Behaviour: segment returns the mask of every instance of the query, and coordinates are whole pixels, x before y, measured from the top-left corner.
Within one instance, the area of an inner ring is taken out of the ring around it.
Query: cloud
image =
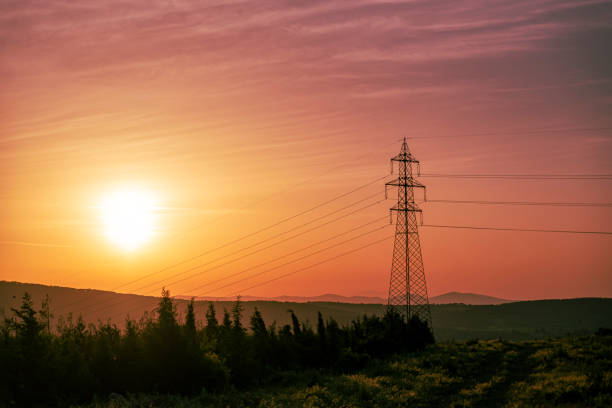
[[[70,248],[73,246],[71,245],[56,244],[42,243],[31,242],[17,241],[0,241],[0,245],[11,245],[24,246],[41,247],[62,248]]]
[[[131,154],[150,159],[169,149],[176,152],[173,160],[194,158],[193,149],[181,149],[185,139],[195,140],[198,135],[266,133],[302,142],[340,132],[356,109],[368,109],[369,104],[388,104],[391,111],[397,102],[446,105],[451,101],[461,101],[458,111],[477,112],[495,106],[502,110],[512,102],[504,95],[547,92],[574,87],[590,88],[592,101],[608,101],[609,76],[585,74],[585,70],[606,71],[598,48],[577,34],[610,29],[610,5],[602,1],[397,1],[277,1],[266,2],[124,1],[96,2],[32,1],[4,2],[0,7],[0,45],[3,59],[0,70],[6,84],[0,96],[1,111],[0,138],[3,159],[38,166],[49,166],[72,157],[82,163],[122,147],[116,156],[119,161]],[[306,127],[325,122],[338,124],[315,135],[300,134]],[[166,131],[163,122],[173,122],[173,130]],[[601,88],[581,84],[598,83]]]
[[[82,243],[83,233],[92,227],[72,211],[87,205],[89,195],[116,180],[135,180],[166,188],[170,198],[168,213],[190,216],[190,220],[278,191],[323,173],[325,177],[303,185],[255,217],[245,214],[246,224],[224,224],[219,234],[231,234],[263,222],[266,213],[276,216],[343,190],[350,184],[388,171],[388,157],[396,151],[390,144],[399,134],[416,135],[409,143],[427,168],[461,172],[559,172],[560,162],[566,171],[609,173],[610,142],[605,133],[537,135],[515,138],[495,134],[514,129],[568,127],[609,127],[612,98],[612,60],[608,49],[612,38],[612,4],[605,0],[442,0],[438,1],[340,0],[205,1],[191,0],[79,0],[6,0],[0,3],[0,130],[0,218],[8,254],[11,245],[54,246],[55,236],[37,235],[41,242],[21,241],[10,232],[25,228],[51,230],[59,239]],[[522,191],[495,184],[448,184],[432,179],[433,186],[459,199],[462,194],[517,194],[556,195],[554,190],[522,184]],[[578,195],[601,195],[594,183],[575,191]],[[167,253],[183,254],[185,242],[177,239]],[[103,265],[108,260],[87,258],[78,266]],[[599,255],[591,246],[582,248],[587,260]],[[70,203],[69,207],[43,208],[50,202]],[[39,267],[47,271],[52,263],[41,257]],[[544,269],[550,265],[533,259],[534,269]],[[491,136],[474,138],[466,135],[489,132]],[[198,212],[196,203],[207,203],[203,213]],[[592,217],[591,222],[606,223],[608,219]],[[21,200],[23,207],[7,200]]]

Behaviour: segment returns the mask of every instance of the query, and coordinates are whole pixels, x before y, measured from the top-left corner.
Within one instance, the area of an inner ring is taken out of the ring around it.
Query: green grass
[[[316,371],[288,372],[280,373],[269,383],[244,391],[229,389],[217,394],[208,393],[204,389],[199,397],[182,397],[162,395],[139,395],[117,396],[87,405],[91,408],[133,407],[374,407],[612,407],[612,336],[589,336],[583,337],[517,342],[498,340],[469,341],[465,343],[440,343],[430,347],[424,352],[397,356],[386,360],[375,360],[358,372],[346,374]]]

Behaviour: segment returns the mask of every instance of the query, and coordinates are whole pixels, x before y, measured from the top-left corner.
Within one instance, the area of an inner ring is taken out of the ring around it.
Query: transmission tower
[[[409,319],[416,315],[431,326],[431,318],[424,270],[416,217],[416,213],[419,212],[422,221],[422,211],[416,204],[414,198],[414,188],[421,188],[425,191],[425,186],[413,178],[413,163],[417,168],[417,175],[420,175],[419,161],[414,158],[410,151],[404,138],[400,153],[391,159],[391,170],[393,174],[394,162],[398,162],[399,172],[399,178],[385,184],[385,194],[388,186],[397,187],[398,195],[397,204],[391,208],[391,222],[393,222],[393,213],[396,213],[396,227],[390,281],[388,300],[388,309],[393,309]]]

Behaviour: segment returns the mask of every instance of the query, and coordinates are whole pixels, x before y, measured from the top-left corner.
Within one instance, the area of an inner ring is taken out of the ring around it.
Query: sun
[[[151,240],[155,234],[156,228],[156,215],[157,201],[155,195],[146,191],[134,189],[124,189],[111,192],[103,197],[98,205],[104,234],[110,241],[125,251],[131,251],[141,247]]]

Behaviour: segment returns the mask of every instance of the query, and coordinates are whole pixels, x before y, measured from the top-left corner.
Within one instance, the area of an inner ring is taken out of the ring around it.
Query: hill
[[[515,302],[512,300],[503,299],[479,294],[455,292],[450,292],[442,295],[431,297],[429,302],[432,304],[451,304],[482,305],[496,305],[506,303]]]
[[[363,304],[385,304],[386,300],[380,297],[356,296],[345,296],[334,294],[325,294],[316,296],[290,296],[286,295],[275,297],[267,297],[245,296],[241,297],[245,301],[258,301],[262,300],[284,302],[293,302],[297,303],[310,302],[333,302]],[[445,294],[434,296],[429,299],[431,304],[450,304],[459,303],[471,305],[493,305],[514,302],[511,300],[503,299],[485,295],[470,293],[450,292]],[[196,297],[195,300],[206,301],[233,301],[233,298],[225,297]],[[179,295],[174,298],[189,300],[192,296]]]
[[[385,299],[379,297],[357,296],[345,296],[334,294],[322,294],[324,295],[312,296],[293,296],[285,295],[274,297],[242,296],[241,299],[244,301],[263,301],[292,302],[296,303],[315,302],[335,302],[361,304],[381,304],[385,303]],[[206,297],[195,297],[195,301],[232,301],[236,299],[229,297],[214,297],[208,296]],[[190,300],[193,296],[181,295],[177,295],[176,299]]]
[[[508,340],[522,340],[562,336],[571,333],[589,334],[601,327],[612,327],[612,298],[580,298],[578,299],[523,301],[492,305],[432,304],[431,308],[434,332],[438,340],[462,340],[476,338],[486,339],[501,338]],[[131,318],[138,319],[146,312],[150,313],[157,307],[158,297],[135,295],[88,289],[79,289],[2,281],[0,285],[0,315],[10,315],[10,307],[17,307],[24,292],[30,292],[36,307],[40,307],[43,298],[47,293],[51,300],[51,311],[54,316],[52,327],[61,316],[65,317],[70,313],[81,315],[87,324],[110,320],[122,328],[128,313]],[[356,317],[365,314],[382,314],[386,307],[381,304],[357,304],[333,302],[285,302],[266,300],[244,301],[245,317],[250,317],[257,306],[267,324],[276,321],[278,325],[291,323],[287,310],[293,310],[301,319],[315,325],[318,310],[326,317],[333,317],[341,324],[347,324]],[[197,301],[195,307],[197,320],[202,320],[209,301]],[[230,310],[233,301],[214,301],[220,320],[224,309]],[[179,314],[184,314],[187,300],[176,299]]]

